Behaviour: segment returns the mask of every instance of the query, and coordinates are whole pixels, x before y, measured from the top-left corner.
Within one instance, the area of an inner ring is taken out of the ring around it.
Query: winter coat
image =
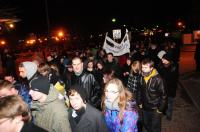
[[[164,83],[163,79],[161,77],[156,70],[157,69],[153,69],[152,73],[147,77],[143,77],[142,83],[141,92],[139,96],[139,104],[142,104],[143,109],[149,111],[158,109],[160,111],[164,111],[165,107],[166,107],[167,99],[166,89]]]
[[[163,79],[165,80],[166,84],[166,88],[167,96],[170,97],[174,97],[176,96],[176,92],[178,80],[178,70],[175,64],[173,63],[172,63],[167,67],[166,68],[163,64],[159,65],[158,70]]]
[[[72,116],[72,109],[69,110],[69,119],[72,130],[72,132],[108,132],[108,131],[105,120],[102,113],[88,104],[87,103],[85,113],[82,115],[80,121],[79,120],[78,124],[75,122]]]
[[[131,74],[130,74],[128,78],[127,89],[128,87],[129,91],[130,91],[135,95],[133,97],[135,98],[137,105],[138,103],[138,101],[139,97],[138,97],[140,94],[141,90],[141,86],[142,78],[141,74],[135,73]]]
[[[31,109],[35,124],[49,131],[50,132],[71,132],[70,124],[69,124],[67,108],[64,103],[59,100],[58,97],[58,93],[53,86],[52,84],[49,93],[45,102],[43,103],[41,103],[37,101],[33,101],[32,107]]]
[[[130,106],[128,107],[130,108],[126,107],[126,108],[123,114],[123,118],[122,122],[120,122],[119,115],[119,110],[113,110],[106,108],[105,112],[104,114],[107,126],[108,126],[109,132],[136,132],[138,131],[137,126],[138,114],[135,110],[130,107],[131,105],[130,104],[126,106]]]
[[[22,83],[15,82],[14,85],[17,90],[19,95],[22,96],[23,99],[28,105],[30,109],[31,105],[32,100],[30,94],[29,96],[29,91],[25,84],[20,84]]]

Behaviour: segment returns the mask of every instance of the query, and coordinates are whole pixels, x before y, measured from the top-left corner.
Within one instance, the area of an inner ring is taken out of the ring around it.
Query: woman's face
[[[131,60],[127,59],[126,62],[129,67],[131,64]]]
[[[93,62],[89,62],[88,64],[88,68],[93,68]]]
[[[99,63],[98,62],[97,67],[98,69],[102,69],[104,67]]]
[[[106,99],[110,102],[114,102],[119,96],[119,92],[118,87],[116,84],[111,84],[113,83],[109,84],[108,85],[105,90],[105,95]]]

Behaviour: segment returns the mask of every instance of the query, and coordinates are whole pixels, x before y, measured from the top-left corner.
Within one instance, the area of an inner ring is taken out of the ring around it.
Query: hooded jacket
[[[41,103],[37,101],[33,101],[32,108],[32,114],[36,125],[37,125],[49,131],[50,132],[71,132],[71,128],[69,123],[68,116],[67,108],[64,103],[59,100],[58,97],[58,93],[53,86],[52,84],[49,93],[45,102]]]
[[[27,76],[26,76],[29,81],[36,73],[37,71],[37,65],[33,62],[27,62],[29,61],[25,62],[22,63],[27,73]]]

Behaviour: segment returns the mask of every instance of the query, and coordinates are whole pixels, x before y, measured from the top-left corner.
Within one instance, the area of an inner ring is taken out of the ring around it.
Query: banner
[[[114,56],[120,56],[126,53],[130,53],[130,43],[128,34],[128,30],[126,28],[126,33],[124,37],[121,42],[122,43],[118,43],[111,39],[107,34],[106,32],[105,42],[104,40],[103,50],[104,48],[106,52],[107,53],[113,53]]]

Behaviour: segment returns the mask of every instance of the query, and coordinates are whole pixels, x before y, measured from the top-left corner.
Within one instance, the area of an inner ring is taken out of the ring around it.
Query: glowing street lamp
[[[61,31],[58,32],[58,37],[63,37],[64,35],[65,34]]]
[[[10,23],[12,24],[7,25],[9,26],[9,28],[13,29],[14,28],[14,24]]]
[[[116,18],[112,18],[112,22],[115,23],[116,22]]]
[[[5,40],[1,40],[0,43],[1,45],[5,45],[6,43],[6,41]]]

